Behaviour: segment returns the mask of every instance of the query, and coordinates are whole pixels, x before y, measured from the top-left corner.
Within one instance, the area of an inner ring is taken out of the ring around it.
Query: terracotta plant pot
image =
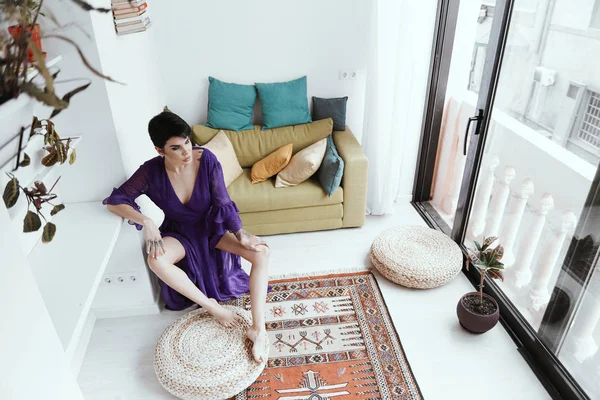
[[[29,62],[35,61],[33,53],[30,48],[34,44],[41,52],[42,48],[40,28],[39,23],[34,26],[28,26],[26,31],[31,32],[31,36],[30,45],[28,48],[28,58]],[[11,36],[16,40],[21,34],[22,30],[21,25],[13,25],[8,27],[8,31]],[[44,52],[44,59],[46,55]]]
[[[471,292],[462,296],[457,305],[457,315],[461,325],[467,330],[474,333],[485,333],[494,327],[497,323],[499,319],[499,307],[496,301],[489,295],[483,293],[483,311],[479,306],[479,292]]]

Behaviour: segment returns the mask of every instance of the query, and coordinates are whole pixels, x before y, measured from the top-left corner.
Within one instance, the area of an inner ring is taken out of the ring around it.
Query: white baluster
[[[510,184],[515,177],[516,173],[514,168],[510,166],[505,166],[504,173],[502,178],[496,181],[496,192],[492,198],[491,211],[491,217],[486,225],[485,232],[485,237],[493,236],[497,236],[504,213],[508,197],[510,193]]]
[[[442,208],[444,212],[454,218],[457,206],[464,170],[466,159],[462,152],[457,152],[455,162],[455,166],[453,175],[452,180],[452,184],[449,191],[447,196],[443,200]]]
[[[579,362],[582,363],[595,355],[599,347],[593,336],[600,320],[600,302],[595,298],[593,294],[588,291],[577,314],[575,322],[572,329],[574,348],[574,355]]]
[[[500,242],[504,245],[505,253],[503,259],[503,263],[507,266],[513,265],[515,258],[513,247],[522,220],[525,207],[529,198],[534,192],[534,185],[532,179],[524,179],[519,190],[515,192],[510,200],[508,217],[509,219],[504,226],[499,236]]]
[[[563,213],[561,226],[558,231],[554,231],[543,249],[533,275],[532,282],[532,287],[529,294],[534,310],[539,311],[547,304],[550,298],[550,294],[548,290],[548,285],[564,243],[567,233],[575,227],[577,219],[574,213],[569,210]]]
[[[528,232],[523,235],[521,240],[514,267],[507,271],[509,276],[513,278],[516,287],[521,288],[529,283],[532,277],[531,264],[541,236],[542,231],[546,223],[547,215],[554,207],[553,197],[546,192],[541,198],[540,207],[535,214],[534,220]]]
[[[488,208],[495,179],[494,173],[499,163],[499,158],[493,155],[486,169],[482,171],[481,179],[478,185],[477,191],[474,202],[472,211],[469,222],[468,235],[473,239],[479,237],[483,231],[485,224],[485,218]]]

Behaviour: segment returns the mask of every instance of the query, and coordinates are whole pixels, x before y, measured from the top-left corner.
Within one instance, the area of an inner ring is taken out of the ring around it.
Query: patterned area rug
[[[238,395],[235,400],[270,398],[283,400],[358,399],[368,400],[381,399],[423,399],[408,363],[375,278],[370,272],[286,279],[271,282],[271,291],[268,296],[267,326],[271,348],[267,367],[257,381],[245,391]],[[243,297],[228,303],[249,309],[249,297]]]

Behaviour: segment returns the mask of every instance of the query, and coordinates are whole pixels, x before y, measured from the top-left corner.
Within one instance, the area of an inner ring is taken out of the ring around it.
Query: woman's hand
[[[166,252],[160,232],[152,220],[149,219],[144,221],[143,226],[144,239],[146,246],[146,250],[149,256],[155,259],[165,254]]]
[[[256,236],[249,233],[242,229],[234,234],[243,247],[249,250],[255,251],[257,252],[261,251],[260,246],[268,246],[266,242],[265,242],[260,238]]]

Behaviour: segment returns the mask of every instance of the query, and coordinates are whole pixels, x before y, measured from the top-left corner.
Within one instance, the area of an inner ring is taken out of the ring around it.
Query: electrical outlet
[[[346,69],[342,70],[339,70],[339,80],[355,80],[359,77],[357,76],[359,75],[358,70],[352,69]]]
[[[116,285],[136,283],[139,279],[137,273],[133,272],[128,272],[130,273],[108,274],[103,277],[103,284],[113,285],[118,284]]]

